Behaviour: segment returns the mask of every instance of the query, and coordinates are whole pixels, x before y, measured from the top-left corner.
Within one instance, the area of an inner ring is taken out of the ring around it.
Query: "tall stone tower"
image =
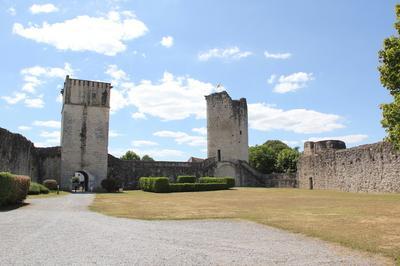
[[[245,98],[241,98],[240,100],[232,100],[226,91],[224,91],[206,96],[207,106],[207,132],[208,158],[215,157],[219,161],[229,161],[242,160],[248,162],[248,122],[247,103]]]
[[[101,185],[101,181],[107,177],[108,143],[110,96],[111,83],[73,79],[72,80],[67,75],[62,92],[63,98],[62,117],[61,140],[61,178],[60,183],[62,189],[71,189],[71,178],[76,172],[80,172],[84,178],[85,190],[98,189]]]

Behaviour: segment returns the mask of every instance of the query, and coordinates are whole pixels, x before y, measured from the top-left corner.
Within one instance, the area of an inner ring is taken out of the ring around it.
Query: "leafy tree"
[[[254,168],[260,172],[263,173],[271,173],[275,171],[276,157],[274,151],[269,147],[263,144],[264,145],[257,145],[249,148],[249,164]]]
[[[393,103],[382,104],[380,107],[383,113],[383,117],[381,124],[388,134],[386,140],[392,142],[400,150],[400,5],[396,5],[396,12],[397,20],[394,26],[398,33],[396,36],[392,36],[384,40],[383,49],[379,53],[379,59],[380,65],[378,69],[380,73],[380,79],[383,86],[387,88],[394,99]]]
[[[284,149],[278,154],[276,163],[276,167],[279,172],[293,173],[297,171],[297,162],[300,156],[300,155],[299,151],[295,148],[294,149],[288,148],[290,149]]]
[[[127,151],[124,155],[119,158],[122,160],[140,160],[140,156],[138,155],[133,151]]]
[[[154,161],[154,159],[148,155],[144,155],[141,160],[144,161]]]
[[[271,148],[275,155],[276,157],[282,150],[286,149],[290,149],[290,147],[286,144],[283,142],[279,140],[268,140],[262,145],[266,145],[264,146]]]

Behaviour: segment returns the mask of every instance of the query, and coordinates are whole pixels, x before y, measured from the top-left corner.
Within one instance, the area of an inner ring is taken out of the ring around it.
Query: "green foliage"
[[[13,202],[16,203],[21,203],[22,201],[26,199],[29,189],[31,181],[30,176],[14,175],[15,185],[15,190]]]
[[[195,183],[173,183],[169,184],[169,192],[191,192],[195,191]]]
[[[35,182],[31,182],[30,185],[28,193],[28,195],[32,195],[47,194],[50,192],[48,188],[40,184]]]
[[[43,181],[43,185],[49,189],[50,190],[57,190],[57,186],[58,184],[56,180],[54,179],[47,179]]]
[[[148,155],[144,155],[141,160],[144,161],[154,161],[154,159]]]
[[[133,151],[127,151],[124,155],[119,158],[122,160],[140,160],[140,156],[138,155]]]
[[[204,191],[223,190],[228,188],[227,184],[225,182],[223,183],[174,183],[170,184],[170,192],[185,192]]]
[[[14,181],[13,176],[11,173],[5,172],[0,172],[0,206],[2,206],[10,204],[10,198],[12,197],[13,193]]]
[[[20,203],[25,199],[27,194],[30,183],[30,178],[27,176],[19,176],[13,175],[8,172],[0,172],[0,206],[10,205]]]
[[[203,177],[199,178],[199,183],[221,183],[226,184],[226,188],[231,188],[235,186],[235,179],[231,177]]]
[[[120,187],[117,180],[113,178],[106,178],[101,181],[101,186],[109,193],[116,192],[118,191]]]
[[[276,167],[278,171],[278,172],[293,173],[297,171],[297,162],[300,156],[300,154],[298,150],[289,148],[288,149],[284,149],[278,154],[277,158]]]
[[[384,40],[383,49],[379,53],[379,60],[380,64],[378,68],[380,75],[380,80],[383,86],[386,87],[394,98],[393,103],[383,104],[380,106],[383,113],[383,118],[380,122],[387,133],[386,139],[394,144],[396,148],[400,149],[400,113],[399,109],[400,105],[400,36],[400,5],[396,5],[396,10],[397,20],[395,23],[395,28],[398,32],[397,36],[392,36]]]
[[[142,190],[152,192],[160,193],[164,193],[169,192],[169,179],[166,177],[141,177],[139,180],[139,185]]]
[[[177,179],[177,181],[175,182],[180,183],[195,183],[196,181],[196,177],[194,176],[178,176]]]
[[[292,149],[286,144],[281,141],[277,140],[268,140],[263,144],[254,146],[249,148],[249,164],[254,168],[260,172],[267,174],[275,172],[296,172],[296,166],[299,156],[298,148]]]

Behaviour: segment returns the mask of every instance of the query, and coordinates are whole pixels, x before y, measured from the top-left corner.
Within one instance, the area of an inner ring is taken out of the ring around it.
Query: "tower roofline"
[[[104,87],[110,89],[114,87],[109,82],[97,81],[88,80],[80,79],[74,79],[69,77],[69,75],[67,75],[65,81],[66,85],[68,82],[73,83],[73,85],[91,86],[94,87]]]

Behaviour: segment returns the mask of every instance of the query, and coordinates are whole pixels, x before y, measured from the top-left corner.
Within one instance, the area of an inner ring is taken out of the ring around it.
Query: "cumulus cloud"
[[[206,106],[204,96],[212,93],[217,90],[211,83],[207,83],[185,76],[181,77],[177,77],[166,71],[160,81],[153,83],[152,81],[142,80],[137,84],[121,79],[112,84],[119,84],[113,88],[111,98],[111,109],[116,111],[127,106],[133,106],[137,108],[136,112],[131,115],[135,119],[145,119],[147,115],[157,117],[163,120],[179,120],[187,118],[193,115],[198,119],[205,118]]]
[[[157,142],[145,140],[134,140],[136,141],[132,141],[132,145],[135,147],[150,146],[157,146],[158,144]]]
[[[18,93],[14,93],[13,96],[2,96],[0,97],[8,103],[8,104],[13,105],[23,100],[27,97],[25,93],[21,93],[17,92]]]
[[[263,103],[248,104],[249,112],[249,124],[250,128],[262,131],[280,130],[291,131],[297,133],[317,133],[326,132],[346,127],[342,123],[342,118],[337,115],[318,112],[313,110],[301,109],[284,110],[271,106],[267,105]]]
[[[83,51],[90,51],[110,56],[113,56],[126,50],[126,42],[140,37],[146,34],[148,30],[145,24],[134,16],[132,12],[121,11],[123,12],[111,11],[106,15],[101,17],[79,16],[72,19],[52,24],[45,22],[40,26],[36,25],[30,25],[25,27],[19,23],[14,23],[13,28],[13,33],[28,39],[34,40],[39,43],[43,43],[51,45],[60,50]]]
[[[174,40],[172,36],[166,36],[162,37],[162,38],[160,42],[161,45],[167,48],[169,48],[173,46],[174,42]]]
[[[268,81],[269,85],[270,84],[276,83],[274,88],[273,91],[277,93],[281,93],[281,94],[289,92],[297,91],[298,89],[306,87],[308,82],[314,80],[313,74],[311,73],[299,72],[286,76],[282,75],[277,79],[276,80],[276,75],[271,75]]]
[[[47,13],[57,12],[58,10],[58,8],[52,4],[50,3],[46,3],[48,4],[33,4],[29,9],[32,14]]]
[[[201,135],[207,135],[207,129],[204,127],[200,127],[202,128],[193,128],[192,131],[197,133]]]
[[[213,58],[217,58],[231,60],[237,60],[248,57],[249,56],[253,54],[252,52],[248,51],[242,51],[236,46],[232,47],[224,48],[214,48],[204,52],[200,52],[198,55],[198,60],[203,61],[207,61]]]
[[[206,146],[207,142],[206,138],[204,135],[200,136],[193,136],[183,132],[177,131],[169,131],[163,130],[165,131],[159,131],[152,134],[155,136],[169,138],[173,138],[175,142],[179,144],[183,144],[191,146]]]
[[[117,137],[122,136],[122,134],[114,130],[109,130],[109,136],[110,138],[114,138]]]
[[[356,134],[352,135],[337,136],[331,137],[312,137],[304,141],[313,141],[332,140],[339,140],[343,141],[347,144],[353,144],[362,142],[368,139],[368,135],[362,134]]]
[[[267,59],[288,59],[293,55],[290,53],[269,53],[267,50],[266,52],[265,50],[264,55]]]
[[[56,128],[61,128],[61,122],[59,121],[54,120],[40,121],[37,120],[32,123],[33,126],[41,127]]]
[[[44,106],[44,102],[42,98],[29,98],[24,100],[25,106],[29,108],[43,108]]]
[[[32,129],[32,128],[28,126],[22,126],[24,125],[18,127],[19,130],[28,131]]]

